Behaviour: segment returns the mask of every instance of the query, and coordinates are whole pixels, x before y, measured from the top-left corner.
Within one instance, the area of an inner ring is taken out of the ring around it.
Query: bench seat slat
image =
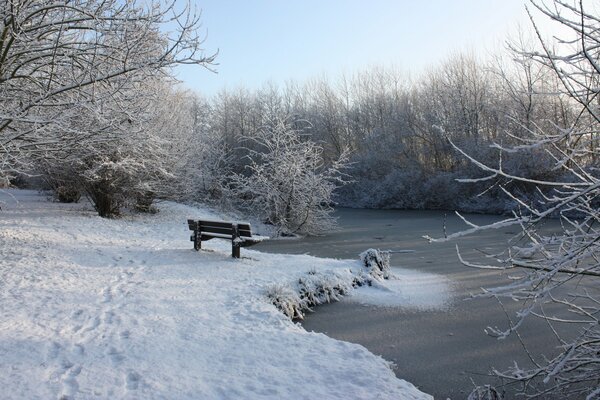
[[[196,222],[201,223],[204,225],[218,227],[231,227],[232,223],[232,222],[223,221],[203,220],[195,220]],[[240,226],[244,226],[249,227],[250,225],[249,223],[245,222],[235,222]]]
[[[205,226],[202,222],[199,227],[198,229],[202,232],[209,233],[215,233],[219,234],[228,235],[231,237],[232,233],[233,235],[233,230],[231,226],[228,228],[221,228],[209,226]],[[245,237],[250,237],[252,236],[250,231],[248,230],[243,229],[239,229],[238,232],[240,236]]]
[[[243,247],[249,247],[251,246],[259,243],[262,242],[262,239],[254,239],[250,238],[245,240],[240,244],[242,248]]]
[[[201,235],[201,239],[202,241],[209,240],[213,238],[226,239],[230,240],[232,239],[231,235],[226,235],[215,233],[210,233],[202,232]],[[246,247],[257,243],[261,241],[259,240],[254,240],[250,237],[241,237],[242,242],[241,243],[243,247]]]
[[[233,226],[225,227],[216,227],[208,225],[202,223],[198,225],[200,230],[209,232],[224,233],[229,234],[233,232]],[[251,229],[248,225],[238,226],[238,232],[242,235],[251,236]],[[195,229],[197,228],[192,228]]]
[[[216,233],[226,235],[230,235],[232,234],[232,230],[231,226],[229,227],[221,227],[205,226],[204,224],[200,223],[198,227],[198,230],[202,232],[211,233]]]
[[[202,232],[200,233],[201,237],[201,240],[209,240],[213,238],[218,238],[227,239],[231,240],[231,235],[230,235],[215,233]]]

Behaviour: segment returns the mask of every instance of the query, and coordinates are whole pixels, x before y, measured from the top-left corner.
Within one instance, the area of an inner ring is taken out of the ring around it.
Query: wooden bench
[[[226,239],[231,240],[232,246],[232,258],[240,258],[240,248],[251,246],[262,241],[262,237],[252,236],[251,227],[249,223],[218,221],[198,220],[188,219],[188,228],[194,232],[190,239],[194,244],[194,249],[197,251],[201,249],[201,242],[215,238]]]

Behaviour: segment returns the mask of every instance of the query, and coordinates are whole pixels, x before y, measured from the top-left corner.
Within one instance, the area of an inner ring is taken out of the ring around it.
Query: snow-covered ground
[[[242,249],[242,259],[232,260],[230,244],[216,239],[202,244],[206,250],[197,253],[191,250],[186,217],[217,217],[203,210],[172,203],[163,203],[159,214],[130,216],[115,220],[99,219],[87,204],[68,205],[49,202],[35,191],[0,191],[0,390],[2,399],[418,399],[431,399],[409,383],[395,377],[389,363],[358,345],[335,340],[322,334],[308,332],[288,319],[269,302],[265,294],[268,288],[296,281],[310,270],[350,278],[360,267],[358,261],[320,259],[308,256],[273,255]]]

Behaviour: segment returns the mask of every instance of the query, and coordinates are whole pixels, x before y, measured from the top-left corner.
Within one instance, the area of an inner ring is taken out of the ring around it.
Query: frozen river
[[[482,287],[490,287],[507,281],[506,275],[493,271],[464,267],[458,260],[455,247],[458,242],[464,259],[482,260],[481,252],[492,253],[507,247],[507,241],[520,231],[518,227],[487,231],[463,238],[457,242],[430,244],[422,236],[442,237],[445,212],[431,211],[369,210],[338,209],[335,214],[339,217],[340,231],[321,237],[292,240],[271,241],[255,246],[256,250],[281,253],[307,253],[315,256],[354,259],[364,250],[371,247],[388,250],[414,250],[414,252],[392,255],[392,264],[400,277],[416,284],[399,288],[397,304],[381,300],[379,295],[362,291],[338,303],[319,306],[316,312],[308,315],[303,323],[305,329],[325,333],[332,337],[364,345],[371,351],[397,364],[396,374],[439,399],[464,399],[473,388],[473,383],[497,383],[487,375],[492,367],[504,370],[514,359],[527,366],[528,360],[519,341],[514,336],[501,341],[486,335],[483,330],[488,326],[506,327],[507,323],[506,314],[494,299],[468,299],[472,293],[478,293]],[[549,354],[558,343],[547,331],[542,321],[531,319],[522,327],[521,334],[533,355]],[[448,213],[445,230],[450,233],[467,228],[453,213]],[[470,214],[469,219],[478,224],[493,222],[501,217]],[[508,313],[516,310],[515,304],[507,304]],[[548,228],[556,227],[557,221],[551,221]]]

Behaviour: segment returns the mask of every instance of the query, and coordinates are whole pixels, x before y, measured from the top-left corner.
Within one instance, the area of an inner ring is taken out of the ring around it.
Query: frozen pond
[[[364,210],[339,209],[336,213],[339,218],[341,231],[321,237],[298,240],[269,241],[256,246],[256,250],[283,253],[305,253],[325,257],[356,259],[359,253],[370,247],[388,250],[415,250],[409,253],[393,254],[392,263],[400,280],[386,283],[389,289],[375,288],[360,289],[342,302],[320,306],[315,313],[309,314],[303,323],[305,329],[325,333],[332,337],[361,344],[373,352],[397,364],[396,374],[439,399],[464,399],[476,383],[498,383],[486,376],[492,366],[502,370],[516,360],[525,365],[529,363],[518,340],[513,337],[500,341],[485,334],[484,329],[488,326],[506,327],[506,314],[494,299],[466,299],[483,288],[506,282],[507,276],[497,272],[468,268],[459,263],[455,247],[457,242],[430,244],[422,236],[442,237],[445,212],[431,211]],[[458,243],[465,259],[482,260],[481,252],[492,253],[504,248],[519,228],[515,227],[484,232],[461,239]],[[523,326],[521,333],[533,354],[540,355],[559,344],[547,331],[542,321],[531,319]],[[446,230],[450,234],[466,227],[453,213],[447,213]],[[470,214],[469,219],[478,224],[496,221],[501,217]],[[508,312],[516,310],[515,304],[507,304]],[[557,223],[553,221],[547,229],[555,228]]]

